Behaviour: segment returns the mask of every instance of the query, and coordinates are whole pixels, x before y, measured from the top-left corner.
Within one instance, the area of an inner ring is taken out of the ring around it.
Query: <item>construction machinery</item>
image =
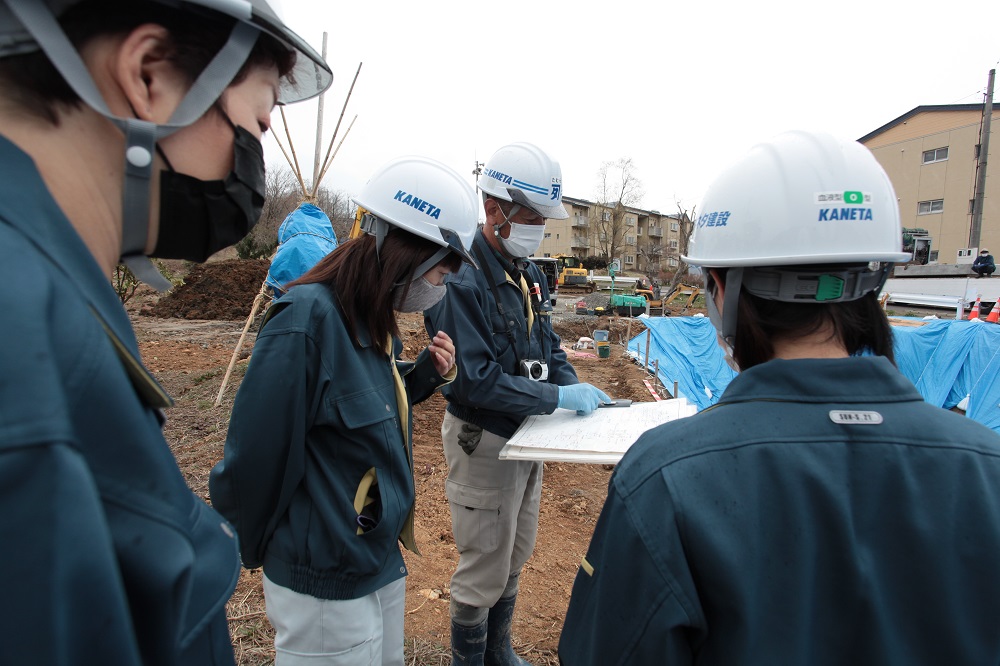
[[[654,284],[647,278],[640,277],[636,281],[632,295],[620,294],[612,294],[611,305],[621,316],[633,316],[642,312],[647,312],[652,316],[667,314],[666,307],[679,297],[688,296],[682,308],[690,308],[702,291],[699,287],[685,284],[678,284],[665,297],[661,297],[661,289],[659,285]]]
[[[594,284],[589,280],[588,271],[584,268],[581,260],[574,256],[558,254],[551,258],[556,260],[558,267],[558,284],[562,293],[592,293],[595,288]]]

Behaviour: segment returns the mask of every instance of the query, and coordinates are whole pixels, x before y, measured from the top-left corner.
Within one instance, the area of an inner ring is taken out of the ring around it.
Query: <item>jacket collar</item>
[[[105,274],[48,190],[31,157],[0,134],[0,163],[4,168],[4,177],[0,179],[0,224],[8,225],[29,241],[42,256],[46,257],[69,285],[73,285],[112,340],[114,346],[140,393],[159,396],[149,404],[158,407],[167,406],[169,399],[142,364],[131,322],[110,282],[110,276]]]

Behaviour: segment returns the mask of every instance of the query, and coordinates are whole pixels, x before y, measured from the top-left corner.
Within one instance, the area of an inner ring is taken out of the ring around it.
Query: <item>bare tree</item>
[[[339,244],[346,241],[354,221],[354,205],[347,193],[342,191],[336,191],[321,186],[317,194],[316,204],[330,219]]]
[[[678,236],[678,249],[669,251],[670,255],[677,257],[678,265],[664,293],[670,293],[687,275],[689,271],[689,266],[683,259],[688,253],[690,238],[693,231],[696,218],[696,207],[692,207],[689,212],[683,208],[681,202],[675,202],[678,209],[676,218],[679,225]]]
[[[626,215],[628,207],[637,207],[641,202],[644,195],[642,184],[637,175],[637,169],[631,158],[624,157],[614,161],[603,162],[598,172],[596,198],[599,205],[592,210],[592,228],[597,229],[597,246],[600,254],[610,260],[615,259],[624,244],[626,232]]]
[[[637,254],[644,259],[644,262],[648,269],[649,266],[657,266],[664,253],[664,248],[662,244],[658,242],[650,242],[649,244],[639,247]]]
[[[249,235],[236,245],[240,258],[270,258],[278,244],[278,231],[285,218],[303,202],[307,200],[296,177],[287,166],[275,169],[268,169],[266,177],[266,197],[260,219]],[[345,241],[353,221],[353,206],[347,193],[320,186],[314,203],[330,218],[333,229],[339,242]]]

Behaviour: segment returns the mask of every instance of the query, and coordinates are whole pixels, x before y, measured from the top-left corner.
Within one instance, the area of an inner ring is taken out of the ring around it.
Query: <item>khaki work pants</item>
[[[451,596],[455,601],[478,608],[491,608],[500,597],[511,574],[519,572],[532,553],[536,540],[542,479],[542,463],[537,461],[511,461],[498,459],[499,452],[507,440],[484,430],[480,443],[471,455],[465,453],[458,442],[458,434],[465,422],[446,411],[442,427],[445,458],[449,467],[446,490],[451,512],[454,539],[459,553],[459,562],[451,580]]]

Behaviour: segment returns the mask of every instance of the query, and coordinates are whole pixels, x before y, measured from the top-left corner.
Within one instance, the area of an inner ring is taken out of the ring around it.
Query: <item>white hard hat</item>
[[[478,187],[484,193],[529,209],[546,219],[565,219],[570,217],[562,204],[562,178],[560,165],[534,144],[521,142],[507,145],[496,151],[486,164],[478,180]]]
[[[729,268],[725,275],[725,303],[721,312],[715,304],[712,273],[705,271],[709,318],[727,344],[732,345],[735,337],[741,289],[763,299],[797,303],[833,303],[857,300],[882,289],[893,262],[907,260],[912,255],[901,251],[902,237],[897,200],[890,180],[871,152],[856,141],[838,139],[823,133],[790,132],[758,145],[713,181],[701,203],[685,262],[706,268]]]
[[[394,226],[429,240],[457,254],[466,262],[475,265],[470,253],[478,225],[478,207],[472,187],[453,169],[435,160],[418,156],[405,156],[394,159],[381,167],[373,174],[359,196],[351,200],[370,214],[363,221],[364,230],[376,235],[378,247],[387,230],[383,224]]]
[[[890,180],[871,152],[857,141],[838,139],[822,133],[788,132],[756,147],[713,181],[701,203],[685,262],[706,267],[767,266],[905,261],[912,255],[901,251],[902,241],[900,218],[896,196]]]
[[[265,0],[187,0],[148,0],[153,4],[162,4],[181,12],[213,10],[236,21],[225,43],[198,77],[167,122],[155,123],[132,117],[119,117],[110,110],[77,50],[66,36],[56,19],[83,0],[0,0],[0,59],[42,50],[82,102],[114,123],[125,135],[124,155],[126,164],[124,182],[123,232],[120,251],[121,259],[140,280],[164,292],[172,286],[145,257],[147,241],[154,150],[157,141],[197,121],[220,97],[246,62],[261,34],[271,35],[296,54],[295,68],[280,81],[277,101],[287,104],[312,97],[324,91],[332,83],[332,73],[322,57],[280,20]],[[96,12],[101,3],[94,3]]]
[[[213,10],[255,29],[257,33],[269,34],[296,53],[296,63],[292,71],[281,80],[278,97],[279,103],[289,104],[315,96],[327,89],[332,81],[332,73],[320,54],[294,32],[287,27],[265,0],[190,0],[180,3],[175,0],[147,0],[152,3],[173,6],[179,11],[192,11],[184,6],[198,7],[200,11]],[[53,27],[50,17],[55,18],[83,0],[9,0],[10,7],[0,0],[0,58],[34,52],[42,48],[53,62],[66,55],[59,44],[58,26]],[[208,95],[213,102],[231,81],[209,81]],[[74,89],[78,86],[76,71],[60,67],[60,71]],[[248,52],[234,49],[232,57],[242,66]],[[85,102],[89,102],[86,95],[81,95]]]

